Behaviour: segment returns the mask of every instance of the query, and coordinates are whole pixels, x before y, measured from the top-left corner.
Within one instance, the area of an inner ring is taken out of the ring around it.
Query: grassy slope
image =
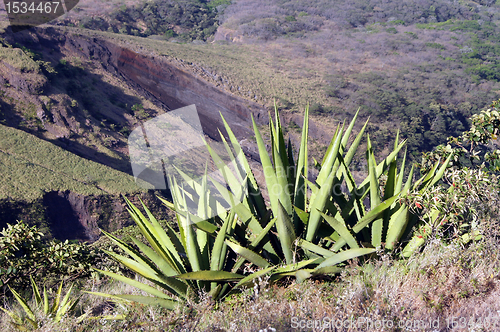
[[[133,177],[129,175],[115,170],[109,167],[84,159],[50,143],[25,132],[12,128],[0,125],[0,173],[2,177],[0,184],[0,198],[7,198],[32,200],[40,197],[44,191],[61,190],[70,190],[86,195],[110,193],[114,194],[134,192],[140,190],[135,184]]]

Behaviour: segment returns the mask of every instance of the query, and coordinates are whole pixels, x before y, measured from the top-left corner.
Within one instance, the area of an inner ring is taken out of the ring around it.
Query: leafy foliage
[[[450,169],[446,171],[443,184],[434,187],[424,193],[412,192],[406,198],[408,206],[419,218],[413,243],[423,243],[434,237],[438,237],[445,242],[457,241],[462,244],[481,239],[485,229],[484,218],[494,204],[498,203],[498,195],[496,187],[489,175],[482,170],[465,169]]]
[[[99,262],[99,253],[93,250],[89,247],[83,244],[71,243],[67,241],[61,242],[53,240],[48,242],[42,240],[43,234],[37,230],[36,226],[30,227],[22,222],[13,225],[9,225],[0,232],[0,280],[1,286],[8,286],[15,289],[25,287],[29,282],[29,277],[35,275],[43,276],[49,282],[62,278],[70,280],[90,276],[92,272],[92,267]]]
[[[217,28],[217,17],[218,11],[228,5],[230,1],[220,0],[209,2],[192,0],[184,1],[168,0],[170,1],[157,1],[145,2],[137,6],[121,8],[110,14],[108,21],[101,18],[83,19],[80,25],[86,28],[105,31],[109,30],[117,32],[140,36],[162,35],[166,38],[177,37],[184,41],[201,40],[205,40],[214,34]]]
[[[470,129],[463,132],[459,137],[448,137],[448,145],[437,145],[433,151],[423,154],[420,166],[424,171],[429,168],[429,164],[433,163],[437,158],[452,156],[452,163],[450,166],[460,169],[467,167],[469,168],[487,170],[496,173],[500,170],[499,151],[494,143],[497,139],[500,132],[500,101],[494,101],[487,110],[483,110],[478,114],[472,115],[470,119],[471,123]]]
[[[451,160],[449,167],[445,171],[443,183],[424,194],[420,193],[411,193],[407,198],[412,209],[419,215],[420,219],[418,235],[419,239],[414,241],[423,242],[431,236],[437,235],[448,241],[457,239],[463,242],[480,239],[485,227],[484,223],[486,216],[494,216],[499,198],[499,181],[498,177],[500,161],[499,162],[500,150],[492,142],[496,140],[500,129],[500,122],[499,101],[494,101],[489,108],[471,117],[471,128],[458,137],[448,137],[448,145],[439,145],[432,151],[424,154],[420,165],[423,171],[429,169],[430,165],[440,158],[447,158]]]

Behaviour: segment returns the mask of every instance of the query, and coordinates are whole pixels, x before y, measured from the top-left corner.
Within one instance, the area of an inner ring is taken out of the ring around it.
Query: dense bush
[[[494,143],[500,130],[500,114],[499,109],[500,101],[494,101],[489,108],[471,117],[471,128],[457,137],[449,137],[446,145],[442,144],[437,146],[433,151],[423,154],[421,163],[419,164],[421,171],[428,171],[436,161],[445,158],[450,158],[450,163],[444,174],[442,183],[426,194],[413,193],[406,198],[412,201],[411,205],[423,222],[419,225],[420,242],[436,236],[446,241],[458,241],[463,244],[481,238],[490,225],[491,219],[498,218],[500,202],[500,177],[500,151]]]
[[[46,241],[42,240],[43,235],[35,226],[31,227],[22,222],[13,225],[9,225],[0,232],[0,286],[4,287],[8,285],[13,288],[21,288],[27,286],[30,282],[29,276],[41,277],[44,282],[53,283],[62,279],[73,280],[90,276],[93,272],[92,268],[101,261],[100,254],[84,244],[72,243],[68,241],[61,242],[56,240]]]
[[[111,14],[109,18],[105,20],[101,18],[88,18],[84,19],[80,22],[80,26],[90,29],[105,31],[111,31],[140,36],[161,35],[168,39],[172,37],[177,37],[184,41],[199,40],[205,40],[214,34],[217,28],[218,24],[217,20],[219,11],[222,11],[229,2],[225,0],[221,1],[220,0],[209,2],[192,0],[184,1],[168,0],[170,1],[157,1],[145,2],[136,6],[127,7],[123,6]],[[141,26],[145,25],[145,29]]]

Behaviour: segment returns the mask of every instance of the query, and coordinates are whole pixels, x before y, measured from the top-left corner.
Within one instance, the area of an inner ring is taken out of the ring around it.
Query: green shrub
[[[406,25],[406,22],[402,20],[394,20],[387,23],[389,23],[395,25]]]
[[[425,44],[427,47],[431,47],[432,48],[444,50],[445,48],[442,44],[430,42],[429,42]]]
[[[167,30],[164,34],[165,38],[168,39],[175,37],[177,34],[171,29]]]
[[[496,139],[500,131],[500,118],[499,101],[494,101],[488,109],[474,115],[470,119],[472,124],[469,130],[458,137],[448,137],[448,145],[439,145],[433,151],[423,154],[420,169],[425,172],[430,169],[436,160],[447,158],[451,161],[443,176],[443,182],[425,194],[411,193],[407,198],[420,220],[417,226],[419,238],[413,240],[422,243],[433,236],[437,236],[446,242],[458,240],[462,244],[474,240],[479,240],[488,226],[482,223],[496,213],[499,200],[500,185],[498,176],[500,169],[500,150],[492,147],[489,143]]]
[[[212,0],[208,2],[207,5],[210,9],[215,9],[220,6],[227,6],[231,4],[231,0]]]
[[[42,240],[43,235],[35,226],[30,227],[22,222],[13,225],[9,225],[0,232],[0,286],[8,286],[15,289],[19,289],[29,285],[29,276],[41,276],[49,283],[63,279],[73,280],[90,276],[93,271],[92,267],[96,265],[99,260],[99,253],[87,246],[82,244],[63,242],[53,240],[48,242]]]
[[[332,108],[327,106],[322,105],[318,103],[314,103],[309,106],[309,112],[314,115],[327,115],[331,113],[332,112]],[[332,91],[331,89],[326,92],[331,96],[338,97],[338,90]]]
[[[413,39],[418,39],[418,35],[416,33],[409,31],[405,32],[405,34],[407,34]]]

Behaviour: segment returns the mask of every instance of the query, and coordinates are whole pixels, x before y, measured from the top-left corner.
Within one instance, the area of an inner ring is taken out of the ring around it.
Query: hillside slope
[[[328,121],[325,129],[335,122],[324,119],[341,120],[352,115],[360,106],[362,117],[372,116],[371,134],[376,143],[377,150],[381,151],[390,144],[393,135],[387,129],[396,125],[409,140],[408,145],[413,160],[418,159],[421,151],[430,150],[451,135],[457,135],[469,126],[466,119],[498,97],[500,50],[497,45],[500,40],[500,5],[493,1],[469,1],[433,0],[390,2],[378,0],[349,1],[291,1],[235,0],[217,7],[217,32],[209,37],[184,38],[162,31],[156,35],[151,32],[160,26],[177,29],[170,16],[163,13],[161,1],[130,3],[97,13],[88,4],[57,23],[78,25],[91,29],[119,32],[118,40],[127,35],[150,37],[139,42],[165,51],[206,70],[206,75],[234,93],[271,107],[275,98],[280,107],[294,112],[301,111],[308,102],[313,113],[324,118],[320,122]],[[180,1],[170,0],[164,6],[187,6],[197,1]],[[200,7],[215,5],[219,1],[198,1]],[[198,28],[194,25],[187,29],[192,32]],[[91,20],[105,24],[90,24]],[[165,45],[164,40],[169,40],[172,45]]]
[[[44,192],[69,190],[85,195],[98,195],[109,194],[113,195],[139,192],[144,190],[137,186],[132,176],[109,167],[75,155],[57,146],[18,129],[0,125],[0,174],[2,174],[2,181],[0,185],[0,200],[8,198],[15,199],[33,200],[39,198]]]

